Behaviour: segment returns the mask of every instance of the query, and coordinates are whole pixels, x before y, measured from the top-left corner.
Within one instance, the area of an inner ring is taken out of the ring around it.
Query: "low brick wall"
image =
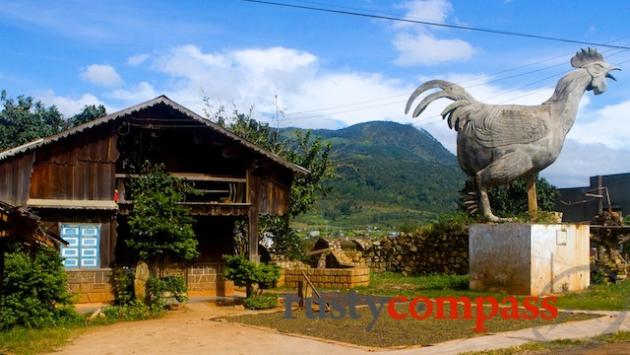
[[[188,296],[232,296],[234,293],[234,286],[233,282],[225,279],[223,275],[225,266],[221,263],[209,263],[196,263],[187,265],[179,264],[170,264],[166,271],[166,275],[180,276],[184,277],[187,282],[188,292]]]
[[[67,270],[69,286],[73,294],[77,297],[76,302],[79,303],[107,303],[114,300],[113,289],[112,291],[111,280],[112,270],[108,268],[106,269],[80,270]]]
[[[219,263],[194,263],[196,264],[185,265],[173,264],[168,267],[165,273],[165,275],[183,276],[187,283],[189,297],[200,296],[232,296],[234,293],[234,287],[233,282],[224,279],[223,274],[223,264]],[[111,285],[112,269],[106,268],[107,269],[79,270],[67,270],[69,282],[69,286],[73,294],[77,297],[76,303],[108,303],[114,300],[113,290]]]
[[[301,279],[303,279],[302,273],[306,274],[315,287],[328,288],[352,288],[360,286],[365,286],[369,285],[369,268],[365,267],[358,267],[354,268],[328,268],[324,269],[314,268],[288,269],[283,269],[283,276],[284,284],[288,287],[296,287]]]

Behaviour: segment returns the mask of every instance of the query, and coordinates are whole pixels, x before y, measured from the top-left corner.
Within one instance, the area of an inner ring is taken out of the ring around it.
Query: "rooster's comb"
[[[596,49],[592,48],[588,48],[586,49],[582,49],[576,53],[576,54],[571,60],[571,65],[576,68],[580,68],[589,63],[597,61],[604,61],[603,57]]]

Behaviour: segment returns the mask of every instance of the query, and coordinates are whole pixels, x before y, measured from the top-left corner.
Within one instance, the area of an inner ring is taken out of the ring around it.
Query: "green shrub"
[[[236,286],[243,286],[247,287],[247,296],[250,297],[253,293],[253,285],[257,285],[259,289],[265,289],[274,287],[280,276],[280,269],[277,265],[257,263],[253,262],[242,256],[225,256],[223,257],[226,262],[225,277],[230,280],[234,281]]]
[[[3,282],[3,289],[4,295],[1,301],[0,322],[0,329],[7,329],[16,326],[23,326],[28,328],[50,326],[75,322],[80,318],[72,308],[72,295],[69,291],[67,276],[62,265],[62,260],[57,251],[49,248],[37,248],[33,259],[23,251],[18,249],[6,253],[5,268],[5,274]]]
[[[245,308],[255,310],[275,308],[278,304],[278,295],[274,294],[266,294],[262,295],[253,295],[245,299],[244,304]]]
[[[134,300],[128,304],[120,305],[108,306],[103,309],[103,311],[108,321],[113,321],[111,322],[122,320],[142,320],[156,317],[162,314],[163,308],[157,305],[149,306],[140,301]]]
[[[260,229],[272,234],[273,244],[271,248],[273,253],[285,256],[292,260],[301,260],[305,258],[304,250],[303,239],[295,230],[290,227],[288,218],[276,216],[261,216],[260,221]]]
[[[128,267],[117,267],[113,269],[112,278],[112,283],[114,294],[114,305],[128,305],[132,303],[135,299],[135,293],[134,286],[135,274],[133,269]]]
[[[160,278],[151,276],[146,283],[146,290],[147,304],[152,306],[163,307],[166,303],[167,299],[173,299],[181,303],[186,302],[188,298],[186,297],[187,288],[184,279],[179,276],[168,276]]]
[[[468,275],[437,274],[431,274],[423,277],[424,285],[420,287],[425,290],[469,290],[469,279]]]

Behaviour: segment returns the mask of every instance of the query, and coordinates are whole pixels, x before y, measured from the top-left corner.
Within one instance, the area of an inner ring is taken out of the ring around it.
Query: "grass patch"
[[[365,346],[388,347],[433,344],[453,339],[473,337],[479,334],[473,331],[475,324],[474,320],[459,319],[455,320],[429,318],[424,320],[416,320],[410,317],[402,320],[396,320],[389,317],[385,307],[371,331],[367,331],[368,325],[374,320],[368,307],[357,308],[358,320],[347,317],[340,319],[331,319],[330,315],[322,319],[309,319],[303,311],[293,311],[295,319],[284,319],[284,312],[279,312],[268,314],[248,315],[223,318],[230,321],[272,328],[285,333],[295,333]],[[499,332],[572,321],[590,319],[594,315],[561,313],[554,321],[534,320],[503,320],[499,316],[484,323],[489,332]],[[408,304],[398,304],[399,312],[407,312]],[[460,309],[460,315],[463,310],[463,305]],[[475,314],[475,306],[472,313]]]
[[[405,276],[398,273],[384,272],[382,273],[370,273],[370,286],[359,287],[354,290],[362,294],[392,296],[400,295],[405,296],[425,296],[429,297],[452,296],[466,296],[472,298],[482,296],[494,296],[500,299],[508,294],[497,292],[489,292],[470,290],[468,286],[468,275],[455,275],[437,274],[418,276]]]
[[[55,327],[40,329],[15,328],[4,332],[0,332],[0,353],[31,354],[35,354],[53,351],[66,343],[70,339],[84,331],[85,327],[69,326]]]
[[[603,335],[591,338],[581,339],[562,339],[546,342],[538,342],[526,343],[518,346],[501,349],[477,352],[468,352],[461,355],[511,355],[522,354],[560,352],[566,353],[567,352],[577,351],[604,346],[607,344],[623,343],[630,342],[630,332],[623,331],[615,333]]]
[[[560,308],[569,309],[596,310],[630,310],[630,279],[619,283],[606,285],[591,285],[587,290],[579,292],[563,295],[558,298],[557,306]]]
[[[71,339],[77,336],[89,328],[108,325],[124,321],[131,321],[157,318],[164,314],[163,309],[152,308],[140,303],[135,303],[128,306],[108,306],[103,309],[102,314],[106,317],[98,317],[91,320],[87,319],[88,314],[81,315],[61,325],[43,328],[29,328],[17,327],[4,331],[0,331],[0,354],[35,354],[52,352],[66,344]]]
[[[417,296],[421,295],[431,297],[447,296],[451,295],[464,296],[472,298],[480,296],[493,296],[499,299],[508,295],[506,293],[496,292],[475,291],[468,288],[468,275],[445,275],[441,274],[421,276],[405,276],[397,273],[385,272],[383,273],[370,273],[370,286],[356,288],[358,292],[364,294],[392,296],[396,295],[411,296]],[[630,310],[630,279],[616,284],[602,285],[591,285],[587,290],[559,295],[556,306],[562,309],[589,310]]]

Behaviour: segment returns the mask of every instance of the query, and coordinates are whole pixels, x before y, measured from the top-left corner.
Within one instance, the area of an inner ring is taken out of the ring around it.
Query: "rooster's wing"
[[[523,110],[523,107],[485,105],[485,106],[472,115],[469,120],[472,125],[472,129],[477,140],[482,145],[489,148],[494,148],[516,144],[526,144],[534,142],[546,136],[549,131],[548,120],[548,116],[543,112],[535,110]]]

